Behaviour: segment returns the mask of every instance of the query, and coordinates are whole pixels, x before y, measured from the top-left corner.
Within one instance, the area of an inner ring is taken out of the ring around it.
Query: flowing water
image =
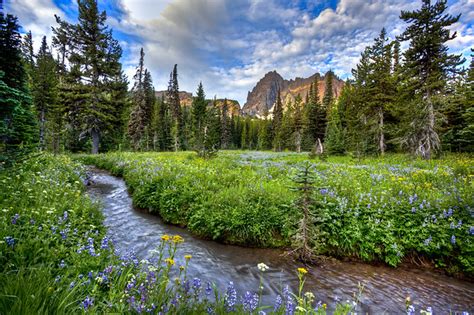
[[[264,275],[265,282],[263,301],[268,305],[272,304],[276,296],[281,290],[282,286],[287,284],[295,290],[298,284],[296,269],[302,266],[284,254],[282,250],[246,248],[222,244],[197,238],[193,236],[185,229],[163,223],[159,217],[134,209],[124,181],[101,170],[92,169],[92,183],[89,187],[89,193],[102,203],[105,223],[110,233],[117,242],[116,247],[122,251],[134,250],[140,258],[146,258],[149,251],[155,248],[164,234],[181,235],[186,241],[180,245],[177,254],[178,264],[184,264],[184,255],[191,253],[192,257],[188,271],[189,276],[216,283],[223,293],[229,281],[233,281],[240,296],[247,291],[258,291],[260,275],[257,265],[260,261],[271,267]],[[317,301],[334,305],[337,300],[346,301],[359,292],[359,283],[364,285],[358,310],[363,313],[378,314],[384,313],[393,314],[405,313],[405,297],[410,296],[417,310],[431,306],[435,314],[447,314],[451,311],[455,312],[467,311],[472,314],[474,310],[474,284],[425,270],[401,267],[396,269],[359,263],[339,262],[329,261],[319,266],[310,267],[306,278],[305,291],[314,292]]]

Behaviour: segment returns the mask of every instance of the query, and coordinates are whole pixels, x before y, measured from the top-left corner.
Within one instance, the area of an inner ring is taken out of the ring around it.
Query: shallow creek
[[[262,261],[271,268],[264,275],[264,304],[272,305],[282,286],[287,284],[296,291],[298,281],[295,269],[302,266],[285,255],[282,250],[246,248],[222,244],[197,238],[193,236],[185,229],[163,223],[158,216],[134,209],[124,181],[104,171],[92,168],[92,183],[89,187],[89,194],[101,202],[109,234],[117,241],[116,246],[122,253],[133,249],[140,259],[147,257],[149,251],[155,248],[164,234],[181,235],[186,241],[179,247],[176,259],[178,264],[184,264],[184,255],[188,254],[192,255],[188,272],[189,276],[216,283],[223,293],[229,281],[233,281],[240,297],[247,291],[258,291],[260,273],[256,265]],[[463,311],[474,312],[474,284],[442,275],[431,271],[402,267],[395,269],[383,266],[376,266],[360,263],[339,262],[329,261],[319,266],[310,267],[306,278],[305,289],[314,293],[317,301],[321,300],[329,305],[334,305],[335,301],[351,299],[359,290],[359,283],[364,285],[361,301],[358,311],[363,313],[378,314],[384,313],[393,314],[405,313],[405,298],[410,295],[418,314],[420,309],[431,306],[435,314],[446,314]]]

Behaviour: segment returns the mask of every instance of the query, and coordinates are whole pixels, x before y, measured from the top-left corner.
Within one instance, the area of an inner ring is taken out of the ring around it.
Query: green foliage
[[[423,257],[437,266],[453,273],[462,272],[471,276],[474,270],[472,235],[471,198],[474,189],[472,159],[466,156],[450,156],[438,161],[407,160],[405,156],[389,156],[383,159],[367,159],[361,165],[347,157],[329,157],[326,163],[311,163],[314,172],[314,192],[310,209],[318,232],[313,236],[319,245],[311,245],[318,253],[340,257],[353,257],[367,261],[383,261],[393,266],[414,257]],[[112,171],[123,176],[132,194],[135,205],[159,214],[168,222],[187,226],[194,234],[228,243],[257,246],[288,246],[301,213],[296,206],[298,194],[290,189],[293,185],[292,179],[297,172],[295,166],[307,159],[304,155],[292,153],[253,152],[245,153],[224,151],[214,160],[191,159],[189,152],[152,154],[117,153],[94,156],[81,156],[83,161]]]
[[[20,46],[21,40],[17,18],[11,15],[0,12],[0,140],[0,163],[10,163],[33,149],[36,141],[36,120],[33,113],[31,97],[27,85],[27,76],[22,62]]]

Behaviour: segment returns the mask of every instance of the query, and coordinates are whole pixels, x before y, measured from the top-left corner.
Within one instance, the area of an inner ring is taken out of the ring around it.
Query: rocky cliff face
[[[227,99],[227,112],[229,117],[235,116],[239,116],[241,111],[240,105],[238,101],[235,100],[231,100]],[[224,103],[224,99],[217,99],[216,102],[216,106],[221,109]],[[208,105],[211,106],[214,104],[214,100],[209,100],[209,101]]]
[[[181,106],[191,106],[193,98],[193,97],[192,93],[184,91],[179,91],[179,95],[180,101]],[[158,100],[159,100],[164,96],[165,100],[167,91],[165,90],[163,91],[155,91],[155,95]]]
[[[242,110],[242,113],[251,116],[263,117],[266,111],[271,112],[276,101],[278,88],[280,89],[281,98],[284,106],[290,101],[294,101],[295,97],[299,95],[304,99],[309,91],[311,83],[317,81],[318,83],[318,90],[321,100],[325,91],[325,86],[324,77],[317,73],[307,78],[297,78],[290,80],[283,79],[275,70],[265,75],[248,94],[247,100]],[[344,82],[334,76],[333,85],[333,90],[335,97],[338,97],[343,86]]]

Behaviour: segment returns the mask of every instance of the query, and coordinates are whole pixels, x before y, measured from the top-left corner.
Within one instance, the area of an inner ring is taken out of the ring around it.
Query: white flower
[[[313,293],[311,292],[306,292],[304,295],[307,299],[312,300],[314,300],[315,297]]]
[[[260,271],[264,272],[270,268],[265,264],[263,263],[259,263],[257,266]]]

